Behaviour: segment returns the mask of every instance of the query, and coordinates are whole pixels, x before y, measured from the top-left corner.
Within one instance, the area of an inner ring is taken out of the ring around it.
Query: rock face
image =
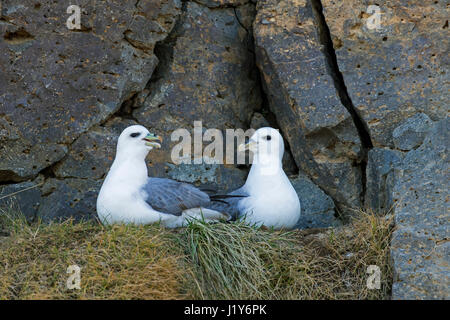
[[[64,159],[55,165],[53,169],[54,175],[58,178],[71,178],[92,179],[97,180],[103,178],[106,174],[108,169],[111,165],[115,155],[117,140],[122,130],[128,126],[136,124],[136,122],[119,118],[114,118],[102,126],[95,126],[88,132],[80,136],[71,146],[70,150]]]
[[[310,176],[318,185],[342,205],[355,208],[361,206],[360,197],[362,188],[360,168],[356,164],[360,158],[361,144],[350,114],[342,104],[335,87],[331,71],[327,69],[327,60],[310,1],[286,0],[264,0],[257,3],[258,12],[254,24],[254,28],[257,62],[262,74],[263,82],[271,111],[275,114],[280,127],[291,147],[297,166]]]
[[[298,229],[315,228],[323,228],[341,225],[339,220],[335,216],[335,207],[332,199],[328,196],[308,178],[303,174],[299,174],[299,176],[295,178],[291,178],[291,182],[299,197],[301,205],[301,216],[299,221],[296,226]]]
[[[202,121],[205,128],[216,128],[222,130],[226,128],[248,128],[254,109],[259,108],[261,101],[253,57],[250,51],[252,45],[249,41],[251,36],[246,28],[250,28],[254,10],[253,5],[246,5],[237,9],[229,8],[213,10],[193,2],[188,2],[179,22],[168,40],[159,47],[159,54],[172,57],[164,64],[159,66],[153,81],[148,88],[149,94],[133,113],[134,117],[141,123],[160,132],[169,133],[179,128],[192,128],[195,121]]]
[[[46,181],[42,189],[43,199],[37,211],[37,216],[45,222],[62,220],[73,217],[75,221],[96,219],[96,201],[102,180],[85,179],[67,178],[63,180],[49,178]]]
[[[374,148],[368,152],[368,162],[366,172],[366,186],[365,203],[366,207],[372,210],[376,213],[382,213],[391,212],[394,208],[393,193],[392,195],[395,178],[395,170],[400,165],[404,155],[402,152],[385,148]]]
[[[41,203],[36,214],[45,221],[57,220],[72,217],[78,220],[96,218],[96,199],[103,180],[113,161],[118,137],[123,129],[130,125],[136,124],[135,121],[114,117],[101,126],[95,126],[81,136],[71,144],[68,154],[51,168],[51,176],[46,179],[41,189],[42,195]]]
[[[379,2],[379,6],[368,7],[373,2],[354,0],[344,1],[322,0],[323,12],[332,36],[338,64],[353,103],[369,127],[373,144],[382,147],[394,147],[393,130],[406,119],[418,113],[425,113],[434,121],[445,118],[450,104],[448,74],[448,50],[449,46],[448,27],[448,9],[445,1],[430,2],[417,0],[405,2],[399,0]],[[376,12],[380,11],[380,19],[378,25]]]
[[[36,176],[43,171],[48,178],[40,189],[31,190],[16,195],[27,216],[38,215],[45,219],[72,216],[78,218],[95,216],[95,198],[102,178],[111,163],[115,148],[114,140],[119,132],[98,126],[119,111],[122,103],[145,88],[158,62],[153,52],[156,43],[164,39],[172,29],[181,10],[181,2],[177,0],[159,1],[143,0],[136,3],[116,1],[102,2],[84,0],[81,4],[81,30],[69,30],[66,25],[67,13],[67,4],[53,1],[9,1],[2,6],[0,24],[0,65],[2,69],[0,80],[0,182],[22,181]],[[30,194],[33,204],[19,200]],[[13,189],[6,187],[2,193],[9,194]],[[12,188],[27,187],[26,183],[16,185]],[[123,121],[122,128],[128,123]]]
[[[431,128],[433,123],[427,115],[423,113],[419,113],[414,116],[408,119],[393,131],[393,136],[394,144],[396,148],[401,150],[408,151],[412,149],[421,145],[426,134]]]
[[[123,101],[144,88],[158,61],[152,50],[157,41],[164,39],[172,27],[180,10],[180,1],[147,1],[137,3],[116,1],[107,2],[82,1],[81,30],[69,30],[65,21],[70,15],[66,14],[67,4],[62,2],[46,1],[10,1],[3,3],[0,24],[0,63],[2,70],[0,81],[0,126],[2,132],[0,150],[0,181],[19,181],[35,176],[42,170],[63,158],[68,151],[68,146],[81,134],[94,125],[102,122],[119,109]]]
[[[391,243],[391,254],[393,261],[395,275],[392,293],[394,299],[450,299],[450,243],[449,239],[450,229],[450,208],[448,200],[448,195],[450,176],[450,162],[448,158],[449,146],[449,127],[450,121],[446,119],[438,122],[430,132],[420,147],[407,153],[400,167],[397,171],[394,189],[394,200],[397,204],[395,211],[396,230]]]
[[[43,182],[43,176],[37,178],[33,181],[29,181],[21,183],[6,186],[0,189],[0,208],[5,208],[19,211],[25,216],[27,220],[31,221],[35,219],[37,212],[42,200],[41,197],[41,191],[39,187]],[[14,195],[12,196],[7,196],[8,195]]]

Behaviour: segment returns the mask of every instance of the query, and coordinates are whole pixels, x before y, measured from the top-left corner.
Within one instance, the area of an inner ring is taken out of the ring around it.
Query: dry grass
[[[156,227],[119,226],[105,227],[92,223],[75,223],[71,221],[46,225],[40,223],[30,226],[22,219],[9,220],[10,236],[1,240],[0,245],[0,299],[179,299],[183,298],[180,286],[183,281],[183,270],[180,266],[183,261],[183,253],[176,248],[172,248],[166,231]],[[65,285],[69,276],[66,272],[69,265],[78,265],[81,269],[81,290],[68,290]]]
[[[1,212],[0,229],[5,235],[0,237],[0,299],[252,299],[389,299],[392,275],[389,263],[389,242],[392,230],[392,221],[383,217],[363,213],[346,227],[332,230],[316,230],[287,232],[255,229],[239,223],[230,224],[220,223],[212,225],[196,222],[183,229],[168,230],[158,226],[119,226],[105,227],[92,222],[76,223],[70,222],[47,224],[37,223],[29,224],[22,218]],[[67,267],[74,264],[81,266],[81,290],[70,290],[66,289]],[[366,284],[368,275],[366,271],[368,265],[377,265],[381,268],[382,285],[380,290],[368,290]]]

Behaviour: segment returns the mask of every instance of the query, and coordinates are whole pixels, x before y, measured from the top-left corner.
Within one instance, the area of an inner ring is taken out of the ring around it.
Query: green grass
[[[105,227],[94,222],[75,223],[70,220],[60,223],[29,223],[18,214],[3,210],[0,214],[0,299],[241,299],[388,299],[390,293],[392,273],[389,263],[389,242],[392,230],[392,221],[383,217],[362,213],[345,227],[333,230],[275,231],[250,227],[240,223],[226,223],[208,224],[198,221],[178,230],[169,230],[157,225],[143,226],[118,225]],[[368,265],[378,265],[381,270],[382,285],[380,290],[369,290],[366,286]],[[81,267],[81,290],[66,289],[67,267],[75,264]]]

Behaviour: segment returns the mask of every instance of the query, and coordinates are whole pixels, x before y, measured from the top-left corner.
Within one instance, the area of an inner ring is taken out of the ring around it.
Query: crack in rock
[[[363,207],[364,205],[367,179],[366,172],[368,157],[367,152],[374,147],[373,146],[368,126],[355,107],[347,90],[343,76],[339,69],[339,67],[330,31],[323,13],[323,8],[320,0],[311,0],[313,10],[315,17],[315,21],[318,29],[319,37],[324,49],[323,52],[326,58],[329,72],[333,79],[334,84],[342,105],[346,108],[351,115],[354,124],[358,132],[362,146],[362,153],[359,162],[361,172],[362,188],[360,196]]]

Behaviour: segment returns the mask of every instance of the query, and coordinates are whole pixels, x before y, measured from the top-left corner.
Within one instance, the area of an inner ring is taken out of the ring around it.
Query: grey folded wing
[[[239,206],[239,202],[245,198],[249,196],[244,187],[238,189],[231,192],[224,196],[214,200],[214,196],[211,196],[212,200],[211,205],[207,208],[214,210],[225,213],[231,215],[233,219],[239,218],[241,214]]]
[[[145,200],[154,210],[175,215],[181,215],[182,212],[187,209],[202,207],[208,207],[210,204],[210,199],[208,195],[194,186],[189,184],[165,178],[148,178],[146,185],[143,188],[146,194]]]

